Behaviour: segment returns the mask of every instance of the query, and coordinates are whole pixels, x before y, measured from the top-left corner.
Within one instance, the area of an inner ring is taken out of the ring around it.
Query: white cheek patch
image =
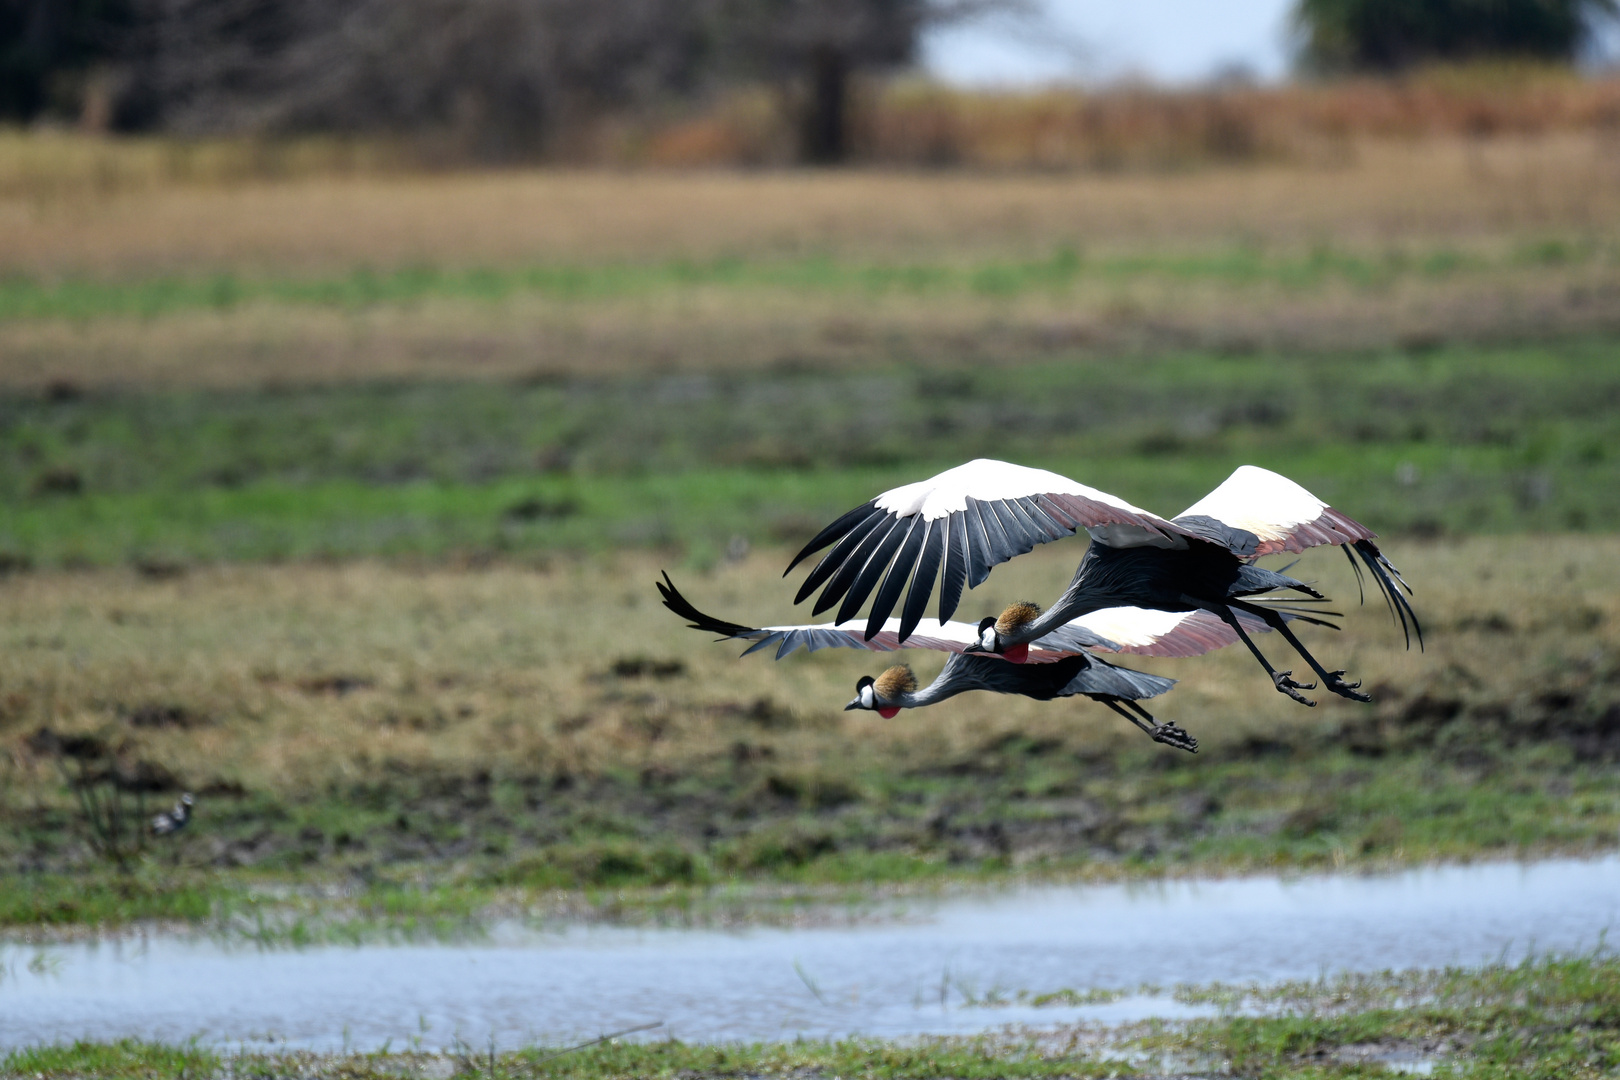
[[[874,707],[875,701],[875,694],[872,686],[869,684],[861,688],[860,695],[860,700],[863,707],[869,709]]]

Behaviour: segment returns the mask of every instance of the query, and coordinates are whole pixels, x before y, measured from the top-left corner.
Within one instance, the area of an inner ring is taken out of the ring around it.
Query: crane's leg
[[[1280,612],[1258,605],[1234,599],[1232,605],[1263,620],[1285,638],[1321,679],[1325,688],[1348,699],[1363,702],[1371,702],[1370,695],[1360,692],[1361,681],[1345,682],[1345,670],[1327,671],[1304,646],[1288,626],[1287,621]]]
[[[1164,723],[1157,722],[1152,716],[1133,702],[1124,702],[1146,719],[1146,723],[1120,705],[1120,699],[1104,696],[1095,698],[1130,721],[1155,741],[1193,753],[1197,753],[1197,740],[1172,721]]]
[[[1316,702],[1303,696],[1299,691],[1315,689],[1316,684],[1299,684],[1291,678],[1292,670],[1276,671],[1251,639],[1229,607],[1224,605],[1200,604],[1199,606],[1214,613],[1229,625],[1271,677],[1276,689],[1303,704],[1314,708]]]

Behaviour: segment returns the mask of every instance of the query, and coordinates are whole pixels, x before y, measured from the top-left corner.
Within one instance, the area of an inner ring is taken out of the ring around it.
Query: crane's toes
[[[1362,684],[1361,679],[1354,682],[1346,682],[1342,677],[1347,673],[1341,670],[1328,673],[1324,682],[1325,688],[1348,699],[1363,702],[1368,702],[1372,700],[1369,694],[1359,692],[1359,688]]]
[[[1300,684],[1291,679],[1291,670],[1273,673],[1273,681],[1277,690],[1284,693],[1293,699],[1310,707],[1314,707],[1316,702],[1303,696],[1299,691],[1316,689],[1316,683]]]
[[[1173,722],[1157,724],[1150,736],[1156,741],[1192,753],[1197,753],[1198,743],[1196,739]]]

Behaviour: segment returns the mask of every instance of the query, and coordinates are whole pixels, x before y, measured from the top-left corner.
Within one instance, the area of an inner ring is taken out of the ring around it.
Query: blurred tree
[[[135,0],[142,32],[131,42],[117,120],[125,129],[160,128],[190,133],[306,131],[443,133],[459,142],[461,151],[495,159],[533,156],[566,140],[583,119],[607,108],[679,91],[695,82],[704,50],[704,25],[693,5],[677,0]]]
[[[1029,0],[714,0],[714,31],[720,68],[730,76],[770,80],[781,90],[794,116],[800,160],[815,164],[836,164],[847,158],[851,74],[894,67],[912,62],[923,29],[992,13],[1025,13],[1034,10]]]
[[[0,0],[0,118],[27,122],[51,110],[66,117],[76,114],[82,106],[84,80],[94,63],[112,56],[118,47],[118,33],[127,26],[130,14],[126,0]]]
[[[497,160],[564,152],[605,112],[694,95],[727,82],[767,82],[779,90],[793,121],[800,160],[834,164],[847,157],[851,78],[910,62],[925,28],[979,15],[1033,11],[1033,0],[0,0],[0,113],[26,119],[38,114],[63,78],[107,62],[106,88],[113,128],[200,134],[328,131],[445,136],[452,152]]]
[[[1466,60],[1489,57],[1511,57],[1569,61],[1587,39],[1594,20],[1617,14],[1617,0],[1299,0],[1293,19],[1302,39],[1301,59],[1305,67],[1319,71],[1397,71],[1422,62]]]

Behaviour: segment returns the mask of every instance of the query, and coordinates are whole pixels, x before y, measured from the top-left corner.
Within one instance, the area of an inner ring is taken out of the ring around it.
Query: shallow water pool
[[[1206,1014],[1163,995],[1136,993],[1102,1005],[1054,1008],[984,1002],[1062,989],[1121,989],[1212,982],[1273,982],[1337,972],[1482,964],[1537,952],[1589,950],[1620,920],[1620,857],[1424,869],[1379,876],[1268,877],[1123,885],[1042,886],[933,901],[909,901],[883,918],[849,926],[725,931],[577,926],[545,931],[503,924],[477,945],[380,945],[269,949],[185,937],[137,936],[93,943],[0,947],[0,1046],[119,1037],[282,1044],[315,1049],[446,1048],[458,1040],[477,1047],[554,1043],[659,1021],[646,1036],[701,1041],[967,1033],[1020,1023],[1051,1025],[1077,1019],[1110,1022]]]

